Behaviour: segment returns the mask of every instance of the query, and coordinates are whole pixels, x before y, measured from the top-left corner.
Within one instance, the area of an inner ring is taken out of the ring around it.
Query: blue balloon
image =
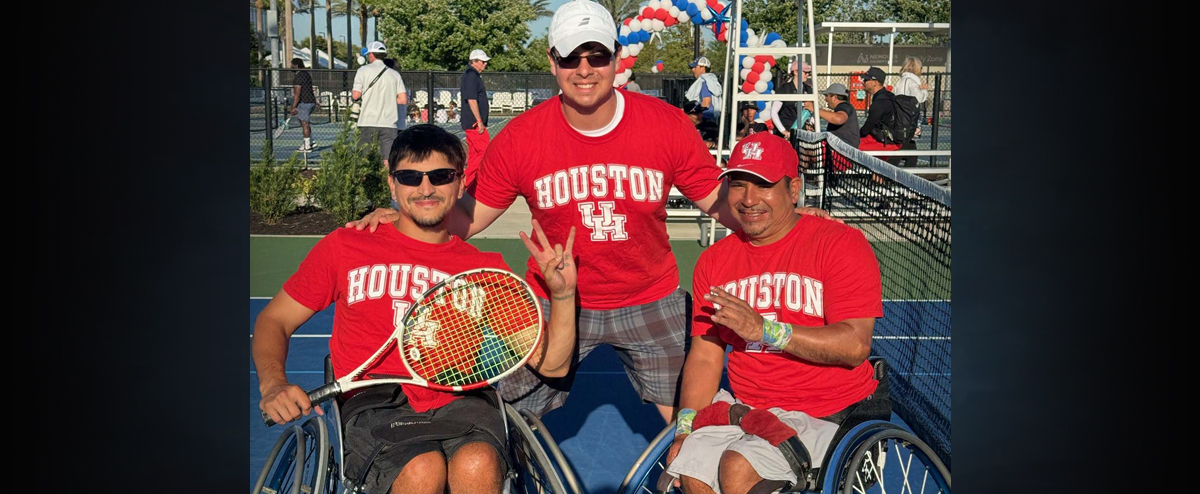
[[[644,43],[649,41],[652,34],[648,31],[642,30],[644,31],[640,31],[640,42]]]
[[[768,87],[767,91],[768,93],[773,92],[774,86],[774,82],[772,81],[768,81],[767,87]]]
[[[686,10],[689,4],[690,3],[685,0],[675,0],[674,5],[674,6],[680,10]]]
[[[746,39],[743,38],[740,43],[740,47],[746,48],[748,47],[748,43]]]
[[[776,32],[768,33],[764,41],[764,45],[770,45],[773,41],[781,39],[781,36]]]
[[[740,42],[742,46],[746,46],[746,45],[748,41],[748,32],[744,29],[740,31]]]
[[[748,21],[744,19],[742,19],[740,25],[743,30],[745,30],[749,25]]]
[[[702,25],[704,22],[703,18],[698,14],[691,16],[691,22],[697,25]],[[694,6],[694,4],[691,5]]]
[[[618,39],[619,44],[623,46],[627,46],[629,43],[628,37],[626,36],[619,36]]]
[[[689,3],[686,9],[687,12],[690,17],[694,18],[699,15],[699,11],[695,4]]]
[[[765,110],[766,106],[766,102],[762,101],[761,101],[756,102],[756,103],[758,107],[759,111],[761,111]]]

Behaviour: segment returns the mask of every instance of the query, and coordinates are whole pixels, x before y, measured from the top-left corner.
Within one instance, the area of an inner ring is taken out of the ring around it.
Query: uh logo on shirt
[[[534,182],[538,207],[547,210],[575,203],[581,217],[582,224],[590,230],[590,238],[594,241],[623,241],[629,239],[626,228],[627,215],[615,213],[617,201],[650,202],[654,203],[663,202],[664,172],[654,169],[622,164],[594,164],[567,168],[538,178]]]

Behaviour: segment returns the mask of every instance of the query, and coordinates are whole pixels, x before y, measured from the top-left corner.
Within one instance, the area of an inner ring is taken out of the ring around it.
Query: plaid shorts
[[[608,310],[578,309],[577,314],[577,349],[567,376],[560,378],[548,378],[538,375],[526,366],[496,384],[497,389],[503,399],[515,408],[528,410],[540,416],[563,405],[570,391],[580,363],[596,347],[603,344],[611,345],[624,365],[629,380],[644,402],[672,406],[677,402],[679,385],[689,339],[690,294],[678,287],[674,292],[657,301],[635,306]],[[544,312],[549,312],[549,299],[539,299]]]

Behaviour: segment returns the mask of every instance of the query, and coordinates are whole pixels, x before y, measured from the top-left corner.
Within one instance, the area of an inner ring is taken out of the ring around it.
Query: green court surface
[[[250,297],[273,297],[284,282],[297,268],[305,256],[321,237],[294,237],[290,236],[270,237],[252,237],[250,239],[250,260],[251,270],[249,278]],[[497,252],[502,254],[507,264],[519,275],[524,275],[529,254],[520,239],[474,239],[467,241],[482,251]],[[696,261],[703,249],[696,240],[681,240],[670,242],[680,269],[681,286],[689,290],[691,286],[691,274]]]

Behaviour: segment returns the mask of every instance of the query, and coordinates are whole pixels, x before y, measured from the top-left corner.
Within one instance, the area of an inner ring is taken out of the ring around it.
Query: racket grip
[[[311,405],[315,406],[340,393],[340,386],[336,381],[324,385],[307,393]],[[275,425],[275,423],[265,411],[260,411],[264,424],[268,427]]]

